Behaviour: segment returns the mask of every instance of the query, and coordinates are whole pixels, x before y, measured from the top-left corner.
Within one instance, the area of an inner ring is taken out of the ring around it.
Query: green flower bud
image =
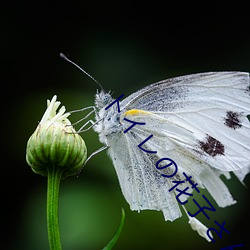
[[[35,173],[47,176],[50,168],[54,168],[56,170],[62,171],[62,177],[65,177],[77,174],[86,160],[87,156],[87,151],[85,143],[79,134],[77,134],[70,122],[67,118],[71,113],[65,113],[66,109],[63,105],[57,113],[56,112],[61,102],[56,101],[57,96],[54,96],[51,101],[47,100],[47,109],[44,114],[41,121],[34,132],[29,139],[27,145],[26,158],[27,162]]]

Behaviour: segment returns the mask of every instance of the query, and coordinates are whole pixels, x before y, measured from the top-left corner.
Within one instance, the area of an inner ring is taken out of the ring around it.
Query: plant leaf
[[[115,234],[108,244],[102,249],[104,250],[111,250],[115,244],[119,237],[123,227],[125,219],[125,212],[123,208],[122,209],[122,215],[121,219],[120,224]]]

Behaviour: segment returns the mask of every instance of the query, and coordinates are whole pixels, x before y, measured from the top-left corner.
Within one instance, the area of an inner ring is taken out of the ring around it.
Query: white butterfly
[[[197,182],[199,186],[207,189],[220,207],[225,207],[235,202],[228,189],[219,177],[222,173],[229,179],[231,170],[242,182],[246,174],[250,172],[250,123],[247,117],[250,112],[250,95],[249,74],[240,72],[212,72],[183,76],[161,81],[148,86],[134,93],[123,100],[115,101],[110,94],[102,91],[96,94],[95,102],[96,110],[96,122],[93,128],[99,135],[100,141],[105,145],[116,169],[123,195],[129,204],[132,210],[161,210],[166,220],[173,221],[182,215],[174,193],[169,191],[173,185],[172,180],[185,180],[181,173],[185,173],[192,176],[192,180]],[[178,166],[178,173],[171,178],[166,178],[161,175],[169,173],[170,168],[161,170],[156,168],[156,162],[165,157],[172,159]],[[150,136],[154,135],[141,147],[148,151],[157,151],[157,153],[147,153],[137,146]],[[128,120],[138,123],[145,123],[145,125],[135,125],[127,131],[131,124]],[[182,187],[191,186],[186,183]],[[118,113],[118,104],[120,109]]]
[[[164,80],[150,85],[121,100],[122,95],[117,99],[113,99],[110,94],[105,92],[102,87],[94,78],[61,53],[61,57],[73,64],[100,85],[102,92],[96,94],[95,101],[95,107],[88,107],[81,110],[94,109],[79,122],[89,117],[94,111],[96,115],[96,122],[90,120],[81,127],[80,132],[89,129],[83,129],[88,123],[92,123],[93,128],[99,135],[100,142],[104,144],[102,148],[91,154],[87,160],[97,153],[106,148],[113,162],[123,194],[130,206],[131,210],[161,210],[166,220],[173,221],[182,215],[178,203],[185,204],[186,197],[178,197],[178,192],[174,189],[178,183],[183,191],[191,186],[192,190],[197,182],[198,187],[206,188],[220,208],[236,203],[225,184],[220,180],[220,175],[225,175],[229,180],[232,171],[243,184],[244,177],[250,172],[250,91],[249,73],[241,72],[214,72],[195,74]],[[209,241],[213,240],[208,233],[208,228],[188,213],[184,206],[184,211],[187,213],[191,227]],[[163,164],[166,159],[171,160],[173,164]],[[187,176],[192,176],[192,180],[188,181]]]

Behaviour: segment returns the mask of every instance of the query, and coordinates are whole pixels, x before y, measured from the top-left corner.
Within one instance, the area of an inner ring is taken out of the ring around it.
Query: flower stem
[[[53,166],[55,167],[49,167],[48,170],[47,194],[47,223],[48,235],[50,250],[61,250],[60,234],[59,229],[59,214],[58,210],[59,206],[58,207],[59,199],[59,194],[60,182],[62,174],[63,171],[58,167]]]

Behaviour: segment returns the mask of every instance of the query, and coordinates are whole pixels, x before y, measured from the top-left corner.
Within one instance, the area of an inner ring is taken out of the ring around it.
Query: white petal
[[[190,225],[193,230],[198,232],[198,234],[204,238],[209,242],[212,240],[208,237],[207,232],[208,228],[197,219],[193,217],[192,216],[191,218],[187,212],[186,208],[183,205],[183,208],[189,219],[189,221],[188,221]],[[213,239],[212,233],[210,231],[210,235]]]
[[[198,232],[198,234],[204,238],[209,242],[212,240],[208,237],[207,232],[208,228],[204,225],[197,219],[193,217],[189,217],[189,223],[191,227],[193,230]],[[210,231],[210,235],[212,238],[212,235]]]
[[[60,109],[57,114],[57,110],[61,103],[62,102],[56,101],[58,96],[54,95],[51,101],[47,100],[47,108],[40,122],[40,124],[42,124],[48,122],[60,122],[64,124],[71,125],[70,121],[66,118],[71,114],[69,113],[65,113],[66,111],[66,109],[63,105]]]

